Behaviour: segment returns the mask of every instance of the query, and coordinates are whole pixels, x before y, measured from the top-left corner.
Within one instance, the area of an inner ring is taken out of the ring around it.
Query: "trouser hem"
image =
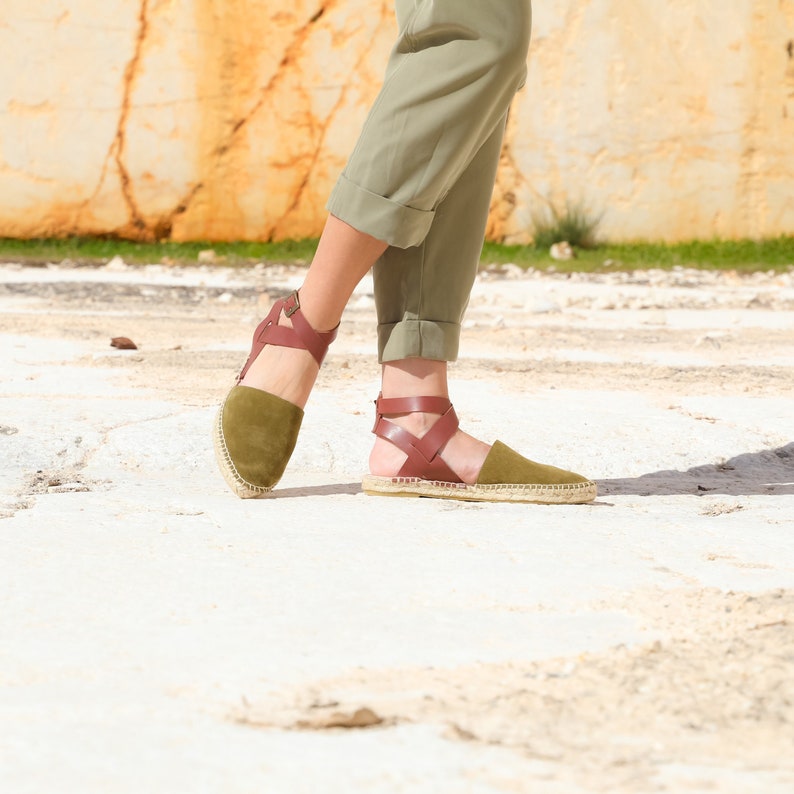
[[[420,244],[426,236],[432,224],[435,212],[431,210],[422,210],[406,206],[362,188],[341,175],[331,193],[326,208],[333,215],[358,230],[398,248],[406,248]]]
[[[378,354],[380,363],[416,357],[434,360],[455,361],[458,357],[460,333],[460,324],[425,320],[404,320],[393,324],[382,324],[378,326]]]

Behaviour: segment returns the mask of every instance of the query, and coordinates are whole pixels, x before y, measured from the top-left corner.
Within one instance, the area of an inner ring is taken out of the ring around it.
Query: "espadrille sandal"
[[[214,448],[220,471],[231,488],[241,499],[268,495],[281,477],[295,447],[304,413],[301,408],[275,395],[241,384],[247,370],[267,344],[308,350],[320,366],[339,327],[329,332],[316,332],[302,314],[297,290],[287,297],[276,302],[268,315],[255,330],[250,354],[233,387],[225,399],[218,413],[214,429]],[[282,311],[292,321],[292,328],[277,325]]]
[[[440,457],[439,452],[458,429],[458,419],[448,398],[424,396],[405,398],[384,398],[380,395],[376,403],[376,421],[372,433],[394,444],[408,456],[396,477],[365,475],[362,486],[365,493],[376,495],[431,497],[475,501],[522,502],[552,504],[573,504],[589,502],[595,499],[597,494],[596,484],[575,473],[528,460],[498,440],[493,444],[484,462],[476,483],[471,485],[462,482]],[[423,411],[440,415],[439,419],[421,439],[388,420],[384,416]]]

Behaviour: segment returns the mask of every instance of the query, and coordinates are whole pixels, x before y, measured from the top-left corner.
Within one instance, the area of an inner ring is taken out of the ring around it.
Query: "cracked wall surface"
[[[6,56],[0,64],[0,236],[111,234],[143,239],[273,239],[318,235],[325,215],[324,204],[377,91],[395,28],[391,0],[109,0],[105,3],[5,0],[0,21],[0,45]],[[708,0],[675,0],[662,6],[652,0],[551,0],[536,4],[528,81],[511,114],[488,230],[489,237],[524,242],[531,234],[532,219],[547,203],[582,202],[602,218],[602,234],[614,240],[773,236],[794,230],[794,0],[735,0],[716,9]]]

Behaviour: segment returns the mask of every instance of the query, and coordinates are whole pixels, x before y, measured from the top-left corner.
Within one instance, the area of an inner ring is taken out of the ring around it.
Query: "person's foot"
[[[459,430],[457,417],[448,397],[437,394],[386,398],[381,393],[376,402],[376,423],[373,431],[377,439],[370,458],[371,473],[363,477],[362,491],[374,495],[424,497],[493,502],[523,502],[543,504],[577,504],[589,502],[596,498],[597,490],[595,483],[574,472],[530,460],[498,440],[491,447]]]
[[[297,291],[275,302],[269,313],[260,323],[255,331],[249,356],[236,383],[227,394],[219,410],[213,430],[213,443],[220,471],[229,486],[241,499],[267,495],[280,479],[295,447],[304,414],[303,410],[328,347],[336,336],[336,329],[328,332],[317,332],[303,314]]]
[[[268,344],[263,348],[242,379],[241,384],[276,395],[304,409],[319,372],[319,366],[310,352],[306,350]],[[277,324],[281,326],[292,327],[291,320],[282,313]]]
[[[472,484],[476,482],[484,461],[490,449],[489,445],[458,429],[441,450],[440,456],[463,483]],[[406,454],[388,440],[378,437],[375,441],[369,460],[369,467],[371,475],[389,477],[396,476],[407,458]],[[438,414],[414,412],[409,414],[389,416],[390,421],[420,438],[432,427],[439,418]]]

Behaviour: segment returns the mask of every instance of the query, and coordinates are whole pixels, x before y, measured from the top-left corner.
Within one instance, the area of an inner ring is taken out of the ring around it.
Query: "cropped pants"
[[[347,164],[329,197],[328,211],[355,228],[389,244],[373,271],[378,324],[378,349],[380,362],[415,357],[449,361],[457,359],[461,324],[477,271],[508,110],[514,94],[524,82],[531,23],[531,0],[395,0],[399,35],[388,62],[384,83]]]

